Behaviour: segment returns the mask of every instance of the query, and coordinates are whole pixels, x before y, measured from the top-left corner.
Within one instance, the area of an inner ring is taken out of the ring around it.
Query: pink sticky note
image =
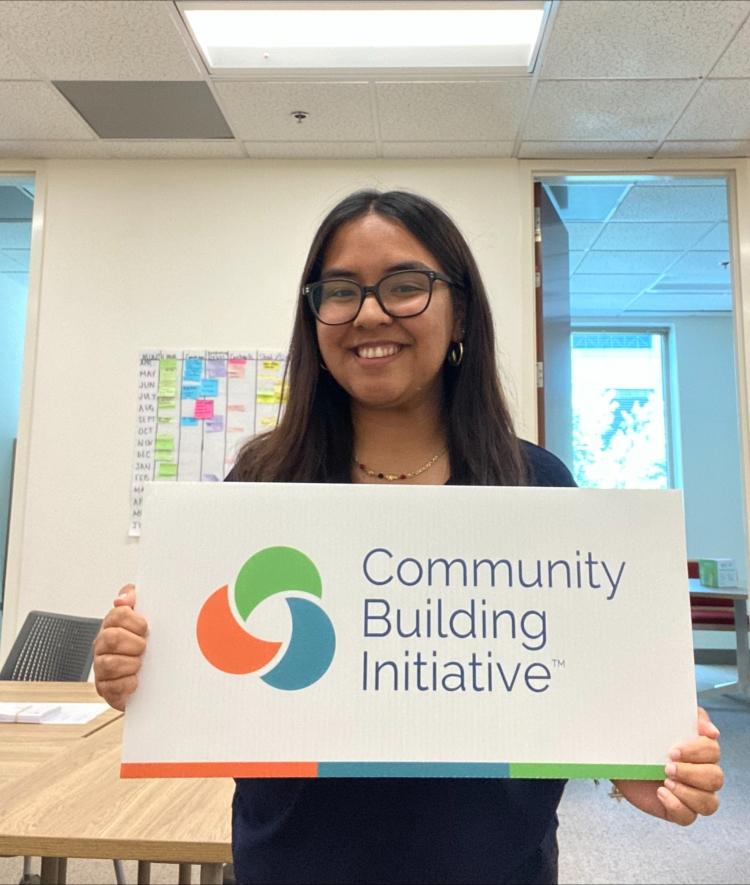
[[[195,402],[195,406],[194,417],[200,419],[212,419],[214,415],[214,400],[210,399],[197,399]]]

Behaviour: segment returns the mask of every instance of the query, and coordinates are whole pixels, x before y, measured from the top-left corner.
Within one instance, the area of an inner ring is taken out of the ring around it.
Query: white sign
[[[139,687],[126,713],[122,776],[331,776],[661,777],[669,748],[696,735],[696,700],[681,496],[678,492],[428,486],[155,483],[147,486],[138,582],[138,607],[151,626]]]

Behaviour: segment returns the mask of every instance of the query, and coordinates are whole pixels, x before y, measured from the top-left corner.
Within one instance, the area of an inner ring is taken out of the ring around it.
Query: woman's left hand
[[[705,710],[698,707],[698,738],[674,748],[669,753],[669,761],[665,767],[666,778],[663,784],[652,781],[616,781],[615,785],[626,799],[637,808],[653,815],[684,826],[692,824],[699,815],[711,815],[719,808],[717,792],[724,784],[724,775],[719,765],[720,749],[718,741],[719,731],[710,720]]]

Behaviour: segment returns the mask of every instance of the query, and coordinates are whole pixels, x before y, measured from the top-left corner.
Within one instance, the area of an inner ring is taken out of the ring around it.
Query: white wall
[[[521,211],[516,161],[51,161],[44,165],[44,234],[40,248],[39,286],[35,370],[30,362],[25,372],[28,445],[23,464],[6,595],[7,607],[3,625],[3,655],[29,609],[36,608],[102,616],[119,586],[136,577],[137,542],[126,538],[135,423],[137,351],[147,347],[233,348],[287,345],[299,276],[310,240],[324,213],[343,196],[362,186],[405,187],[425,194],[447,208],[467,236],[489,288],[506,374],[514,388],[521,361]]]

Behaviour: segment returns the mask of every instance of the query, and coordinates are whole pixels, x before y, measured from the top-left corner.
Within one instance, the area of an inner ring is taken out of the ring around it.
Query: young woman
[[[346,198],[326,217],[314,239],[305,267],[290,351],[290,399],[278,428],[247,443],[228,479],[232,481],[341,482],[574,486],[569,472],[552,454],[516,438],[498,380],[492,322],[486,294],[470,249],[451,220],[431,202],[408,193],[364,191]],[[237,780],[233,811],[233,847],[237,882],[422,883],[544,883],[557,881],[556,813],[564,782],[468,779]],[[722,779],[716,729],[699,709],[699,738],[669,752],[665,783],[628,781],[616,784],[628,801],[643,811],[684,825],[716,810]],[[148,626],[135,610],[135,591],[131,584],[122,590],[94,645],[97,690],[114,706],[122,710],[135,687]]]

